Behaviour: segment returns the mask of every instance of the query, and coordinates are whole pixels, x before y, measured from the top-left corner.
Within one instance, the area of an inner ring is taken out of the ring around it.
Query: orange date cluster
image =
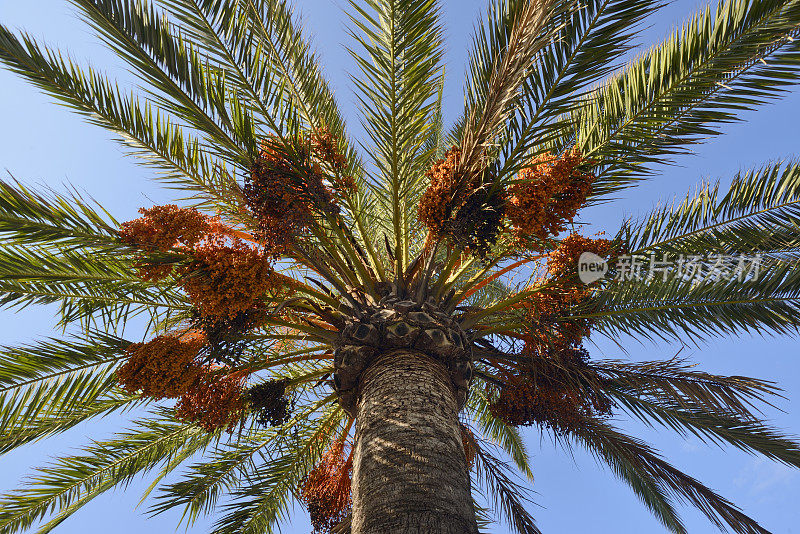
[[[116,371],[117,381],[125,391],[154,399],[179,398],[175,409],[177,418],[196,423],[207,431],[211,432],[221,428],[231,428],[239,420],[244,407],[242,399],[242,387],[247,375],[240,372],[226,374],[224,369],[215,369],[211,366],[201,364],[196,357],[206,341],[203,335],[189,335],[181,337],[174,335],[162,335],[148,342],[131,344],[126,350],[129,359]]]
[[[430,185],[420,198],[417,217],[435,237],[448,236],[456,243],[484,258],[504,228],[510,230],[518,248],[539,251],[547,250],[547,239],[558,235],[572,223],[579,209],[584,206],[596,177],[583,169],[586,163],[578,148],[569,149],[558,157],[548,152],[535,157],[506,188],[488,184],[485,179],[461,175],[458,167],[461,157],[461,150],[455,147],[446,153],[444,158],[434,163],[426,174]]]
[[[490,405],[490,412],[496,417],[511,425],[537,425],[542,428],[548,428],[558,434],[564,434],[579,426],[585,418],[609,414],[612,406],[610,401],[604,396],[597,395],[591,387],[586,387],[583,383],[593,372],[586,364],[587,356],[585,350],[576,348],[566,348],[533,358],[530,371],[526,373],[512,372],[507,373],[496,397]]]
[[[328,533],[349,514],[351,507],[351,490],[352,454],[345,457],[343,441],[338,441],[332,445],[324,455],[321,460],[311,471],[304,480],[300,489],[300,499],[309,512],[315,534]]]
[[[548,152],[537,157],[519,173],[518,180],[508,188],[508,204],[506,213],[516,237],[527,240],[533,238],[535,242],[542,242],[551,236],[556,236],[567,228],[572,222],[578,211],[585,203],[595,178],[592,174],[580,171],[578,166],[584,163],[579,148],[572,148],[559,157],[555,156]]]
[[[158,336],[147,343],[135,343],[126,348],[128,359],[117,371],[117,379],[122,388],[131,394],[140,391],[142,395],[155,399],[179,397],[191,389],[203,373],[203,367],[196,362],[196,355],[206,341],[201,337],[183,339],[173,335]]]
[[[441,235],[444,229],[445,222],[449,219],[455,203],[456,188],[459,184],[456,174],[457,166],[461,157],[461,150],[455,147],[445,153],[444,158],[438,161],[427,171],[426,176],[430,182],[428,189],[423,194],[419,203],[417,217],[435,235]]]
[[[238,313],[255,308],[264,297],[279,290],[284,284],[284,278],[274,272],[270,259],[262,248],[246,243],[240,238],[228,235],[230,231],[215,219],[200,213],[196,209],[166,205],[140,210],[144,217],[122,224],[120,232],[121,240],[139,249],[137,260],[140,277],[153,282],[175,274],[178,285],[185,291],[202,316],[235,317]],[[150,254],[154,251],[165,252],[171,250],[179,253],[181,261],[160,262]]]
[[[590,334],[593,320],[585,315],[591,308],[592,287],[582,284],[577,277],[577,268],[580,255],[588,251],[608,259],[621,252],[621,247],[610,240],[587,238],[574,233],[560,242],[558,247],[549,254],[547,259],[548,275],[534,282],[530,295],[518,305],[526,328],[522,353],[528,363],[520,369],[506,369],[490,408],[492,414],[511,425],[526,425],[535,424],[563,434],[573,428],[585,417],[609,413],[611,406],[607,399],[598,397],[591,392],[592,388],[581,387],[579,377],[596,379],[596,375],[587,364],[587,354],[581,343]]]
[[[263,142],[257,158],[245,183],[243,191],[246,204],[254,215],[258,226],[257,237],[267,251],[275,256],[286,254],[294,244],[313,224],[314,217],[338,211],[336,197],[342,198],[352,194],[356,188],[355,180],[346,171],[346,157],[340,152],[338,139],[326,130],[322,133],[298,138],[288,145],[272,137]],[[321,164],[327,166],[331,172],[324,173]]]
[[[194,386],[181,397],[175,408],[176,418],[196,423],[209,433],[221,429],[231,430],[241,419],[242,413],[246,407],[243,397],[244,383],[247,377],[247,373],[242,371],[225,374],[215,373],[215,369],[207,368],[205,373],[201,376]]]
[[[193,323],[180,335],[174,333],[159,336],[146,343],[132,344],[127,350],[128,359],[117,371],[118,382],[126,391],[155,399],[178,398],[176,417],[197,424],[209,432],[224,428],[230,429],[239,420],[247,404],[243,390],[247,375],[238,371],[226,372],[227,367],[215,367],[204,362],[200,353],[213,356],[223,353],[221,347],[234,346],[244,330],[256,327],[263,312],[265,297],[277,298],[289,290],[288,279],[273,270],[271,260],[260,246],[245,242],[214,218],[209,217],[192,208],[179,208],[175,204],[139,210],[143,217],[120,225],[120,240],[138,250],[135,254],[140,276],[146,280],[156,280],[175,275],[177,286],[184,290],[193,306]],[[162,262],[157,255],[169,252],[179,259]]]

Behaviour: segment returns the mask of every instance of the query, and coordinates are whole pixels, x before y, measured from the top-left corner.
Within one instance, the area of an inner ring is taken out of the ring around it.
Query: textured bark
[[[378,357],[365,371],[361,378],[360,397],[358,402],[354,445],[352,534],[472,534],[478,532],[470,490],[469,476],[458,423],[457,406],[449,374],[443,365],[423,354],[412,351],[398,350]]]

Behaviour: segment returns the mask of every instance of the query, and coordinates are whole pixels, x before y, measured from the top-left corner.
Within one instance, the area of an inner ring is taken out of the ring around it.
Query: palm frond
[[[86,419],[136,404],[136,398],[117,391],[113,371],[117,364],[124,356],[124,349],[129,343],[117,336],[96,332],[84,337],[42,340],[36,343],[17,347],[4,347],[0,349],[0,435],[0,452],[6,452],[31,441],[40,439],[65,430]]]
[[[129,343],[121,338],[105,333],[95,332],[85,337],[70,337],[62,339],[53,338],[18,347],[3,347],[0,351],[0,387],[7,388],[19,387],[24,384],[47,379],[66,373],[76,372],[88,368],[107,364],[117,360]]]
[[[18,182],[11,183],[0,180],[0,234],[10,242],[18,244],[35,244],[40,245],[46,243],[63,248],[96,246],[105,247],[118,245],[117,223],[110,214],[97,204],[93,206],[76,193],[67,196],[54,193],[47,195],[34,192]]]
[[[344,413],[339,407],[329,404],[319,413],[320,419],[318,426],[301,428],[296,435],[292,435],[285,445],[265,453],[263,463],[255,466],[245,478],[247,483],[238,486],[231,494],[231,500],[223,508],[225,515],[215,523],[214,534],[241,534],[272,533],[288,511],[291,499],[303,478],[321,457],[325,449],[339,433],[339,429],[343,426]]]
[[[226,80],[242,94],[246,95],[245,104],[252,113],[259,127],[283,138],[294,121],[297,111],[285,107],[285,100],[279,78],[271,67],[269,49],[265,50],[260,39],[265,30],[260,27],[258,32],[253,32],[248,19],[251,9],[257,9],[253,2],[216,2],[185,0],[164,0],[157,3],[178,21],[174,30],[188,43],[205,57],[213,61],[214,68],[223,73]]]
[[[769,534],[766,530],[725,499],[690,476],[680,471],[665,461],[651,448],[639,440],[623,434],[611,426],[597,419],[585,418],[572,434],[573,438],[582,443],[600,459],[606,462],[619,477],[626,481],[665,525],[675,532],[686,532],[675,513],[666,495],[689,502],[696,507],[720,529],[728,527],[740,534]]]
[[[202,462],[191,465],[188,474],[183,475],[182,479],[160,489],[156,503],[148,510],[155,515],[177,507],[184,507],[184,517],[191,526],[200,515],[208,514],[213,510],[223,493],[236,487],[241,479],[254,470],[257,457],[266,446],[271,445],[274,438],[274,431],[257,431],[248,433],[231,446],[216,447]]]
[[[526,504],[530,502],[529,492],[515,481],[508,465],[489,451],[487,447],[482,446],[477,440],[472,439],[472,444],[476,451],[476,470],[481,481],[493,500],[493,508],[506,519],[515,532],[522,534],[541,534],[540,530],[536,527],[534,519],[526,509]]]
[[[761,267],[750,279],[735,278],[726,279],[724,274],[714,274],[713,267],[719,260],[712,257],[702,262],[705,270],[700,280],[686,280],[673,274],[665,280],[659,276],[616,282],[603,289],[595,301],[597,311],[586,313],[577,312],[575,316],[593,318],[598,331],[611,336],[623,332],[648,338],[699,340],[714,336],[737,332],[771,332],[783,334],[795,334],[800,312],[800,281],[794,262],[764,257],[756,260]],[[728,275],[737,267],[728,265]]]
[[[56,413],[40,415],[35,415],[26,420],[24,426],[17,426],[9,427],[9,434],[4,435],[0,442],[0,453],[5,453],[22,446],[68,430],[83,422],[96,418],[100,418],[115,412],[120,413],[132,410],[145,402],[139,399],[117,391],[112,392],[98,397],[91,398],[86,404],[73,402],[70,413]]]
[[[115,486],[128,482],[141,473],[145,473],[166,460],[179,448],[194,440],[204,444],[212,441],[214,436],[190,425],[159,419],[141,420],[134,430],[116,435],[114,439],[89,445],[81,455],[60,458],[51,465],[41,468],[38,475],[34,476],[26,487],[5,495],[0,500],[0,528],[7,533],[21,532],[52,513],[56,515],[44,529],[46,533],[94,497]]]
[[[0,182],[0,235],[7,240],[0,254],[0,270],[3,274],[1,301],[8,305],[42,304],[56,302],[62,305],[62,323],[88,318],[97,312],[108,317],[114,316],[111,310],[131,312],[145,308],[186,308],[181,296],[166,287],[143,284],[140,278],[131,275],[130,248],[120,240],[116,221],[98,205],[93,206],[76,192],[66,195],[53,192],[37,193],[18,183]]]
[[[569,129],[572,117],[586,101],[584,97],[589,86],[601,80],[616,68],[616,62],[634,46],[633,39],[639,32],[639,21],[659,10],[661,2],[654,0],[592,0],[575,6],[558,14],[557,32],[543,48],[524,83],[519,111],[514,114],[508,125],[501,153],[502,167],[498,173],[498,179],[503,180],[506,176],[517,173],[538,150],[544,150],[565,129]]]
[[[207,138],[207,143],[227,161],[247,170],[258,154],[259,142],[256,133],[257,123],[248,107],[241,104],[239,92],[229,87],[224,75],[210,67],[191,44],[173,35],[168,19],[147,0],[71,0],[82,13],[86,21],[104,40],[112,51],[131,66],[133,70],[147,85],[147,89],[162,107],[178,116]]]
[[[800,225],[800,164],[791,161],[767,164],[759,168],[737,173],[725,195],[720,193],[719,184],[704,184],[695,191],[689,192],[680,204],[665,205],[623,229],[627,248],[636,254],[689,254],[701,250],[707,253],[744,254],[768,253],[781,255],[794,253],[798,245],[798,229]]]
[[[79,413],[96,402],[100,404],[122,396],[117,392],[112,392],[117,384],[113,369],[106,365],[103,369],[88,371],[80,370],[42,377],[34,383],[21,383],[3,387],[0,391],[0,429],[5,437],[0,442],[8,442],[7,450],[20,444],[20,436],[53,419],[60,419],[75,412]]]
[[[215,61],[218,67],[242,93],[246,94],[263,121],[275,134],[282,136],[295,120],[287,120],[287,124],[277,123],[274,117],[300,117],[308,130],[318,131],[324,128],[339,137],[348,147],[347,154],[355,163],[355,155],[346,138],[345,123],[316,55],[311,48],[311,43],[295,22],[291,6],[283,0],[247,0],[239,2],[216,2],[208,0],[158,0],[178,22],[181,36]]]
[[[189,472],[178,482],[160,488],[156,503],[150,509],[151,513],[158,514],[177,507],[184,507],[184,516],[190,525],[202,514],[206,514],[215,509],[216,504],[223,495],[236,492],[241,484],[265,468],[259,461],[280,463],[292,457],[287,451],[304,450],[313,457],[312,462],[319,457],[320,452],[311,441],[306,441],[309,432],[316,431],[314,439],[321,438],[326,443],[331,433],[337,428],[330,423],[337,415],[324,407],[330,407],[327,397],[306,404],[282,425],[263,430],[250,425],[235,443],[215,447],[201,462],[190,466]],[[272,371],[295,385],[302,385],[308,369],[295,364],[293,370],[291,366],[283,366]],[[277,507],[271,510],[281,510],[285,504],[284,500],[295,488],[290,485],[281,485],[282,490],[274,492],[272,498]],[[322,425],[323,432],[314,428],[313,420],[320,415],[320,409],[329,422]],[[279,512],[268,523],[279,519]],[[275,458],[285,452],[287,457]]]
[[[383,266],[376,247],[371,226],[373,220],[369,215],[369,206],[377,201],[368,191],[363,163],[347,133],[346,125],[331,88],[325,77],[317,55],[312,50],[312,43],[297,24],[290,4],[285,0],[262,0],[257,7],[253,0],[248,0],[246,12],[250,33],[255,36],[258,48],[267,50],[272,67],[284,88],[286,106],[293,106],[309,130],[319,134],[326,132],[332,133],[341,145],[347,163],[345,172],[354,179],[358,186],[356,191],[342,200],[355,226],[352,230],[349,224],[340,225],[339,230],[346,234],[345,243],[355,235],[368,255],[372,268],[379,273],[383,273]],[[351,261],[359,264],[362,260],[354,250],[349,250]]]
[[[655,402],[626,393],[617,392],[612,389],[609,393],[625,410],[649,425],[658,424],[675,431],[684,437],[691,435],[706,443],[720,445],[729,444],[751,454],[761,454],[770,460],[794,467],[800,466],[800,444],[794,439],[753,419],[743,419],[726,413],[710,413],[705,406],[694,403],[677,403]]]
[[[206,202],[236,218],[239,211],[232,206],[230,195],[236,188],[235,182],[223,162],[207,152],[193,136],[186,133],[179,123],[179,119],[153,107],[149,102],[141,103],[137,97],[123,95],[117,86],[101,73],[93,69],[83,69],[60,54],[40,45],[25,33],[19,39],[5,27],[0,26],[0,59],[13,70],[67,106],[86,116],[89,121],[109,130],[142,162],[158,170],[162,179],[173,186],[190,191],[199,197],[200,203]]]
[[[522,472],[528,480],[533,481],[533,474],[528,453],[518,429],[494,417],[489,410],[488,400],[479,386],[475,386],[468,400],[468,409],[470,414],[475,420],[482,434],[503,450],[509,455],[518,470]]]
[[[460,170],[470,176],[478,176],[483,172],[487,155],[493,152],[499,136],[522,98],[523,84],[540,59],[539,53],[546,44],[556,38],[562,12],[568,12],[572,5],[558,7],[556,3],[549,0],[523,0],[501,1],[497,0],[490,5],[485,22],[477,28],[470,57],[466,87],[466,107],[465,118],[459,122],[459,143],[462,151]]]
[[[686,152],[688,147],[710,136],[720,134],[719,126],[739,119],[738,114],[780,96],[800,75],[800,40],[794,38],[800,34],[800,3],[795,0],[723,0],[715,8],[696,15],[664,42],[641,56],[588,97],[586,106],[579,111],[576,130],[564,142],[574,142],[576,138],[585,156],[599,162],[598,180],[594,184],[594,197],[601,198],[648,174],[649,164],[668,162],[671,155]]]
[[[19,308],[34,304],[59,304],[60,323],[64,325],[78,321],[88,325],[93,321],[104,321],[108,323],[141,313],[148,313],[153,321],[162,312],[186,311],[190,307],[186,299],[172,286],[147,283],[136,277],[133,259],[111,254],[65,251],[60,254],[42,247],[6,247],[0,250],[0,305]]]
[[[698,405],[713,413],[731,413],[747,419],[757,419],[753,412],[757,404],[768,403],[771,397],[779,395],[779,390],[773,383],[742,376],[723,376],[700,371],[687,361],[676,359],[660,361],[629,362],[613,360],[600,360],[592,362],[592,367],[604,376],[603,387],[608,387],[624,394],[637,395],[656,402],[679,406]]]
[[[352,25],[361,33],[351,30],[351,35],[366,54],[350,51],[363,75],[353,78],[364,113],[364,123],[372,145],[368,150],[376,170],[372,189],[377,201],[391,212],[392,244],[396,277],[400,279],[410,256],[407,237],[412,226],[414,202],[421,191],[423,175],[434,151],[425,149],[429,138],[436,135],[437,94],[440,86],[442,49],[441,43],[440,8],[437,0],[368,0],[364,2],[350,1]]]
[[[627,281],[616,280],[601,291],[598,300],[598,327],[618,333],[623,328],[635,333],[662,332],[672,338],[685,334],[694,339],[717,334],[759,328],[786,333],[794,332],[799,286],[794,267],[798,254],[798,229],[800,225],[800,165],[791,162],[769,164],[757,169],[738,173],[727,192],[722,194],[718,185],[705,185],[687,195],[681,203],[659,207],[640,221],[626,224],[618,235],[630,252],[628,259],[642,268]]]

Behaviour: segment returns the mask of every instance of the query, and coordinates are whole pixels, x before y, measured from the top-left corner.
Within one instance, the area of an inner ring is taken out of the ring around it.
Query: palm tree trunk
[[[398,350],[379,356],[362,375],[360,397],[358,404],[354,445],[352,534],[393,534],[397,533],[454,534],[472,534],[478,532],[470,488],[469,476],[457,416],[458,409],[449,375],[444,366],[424,354],[408,350]]]

